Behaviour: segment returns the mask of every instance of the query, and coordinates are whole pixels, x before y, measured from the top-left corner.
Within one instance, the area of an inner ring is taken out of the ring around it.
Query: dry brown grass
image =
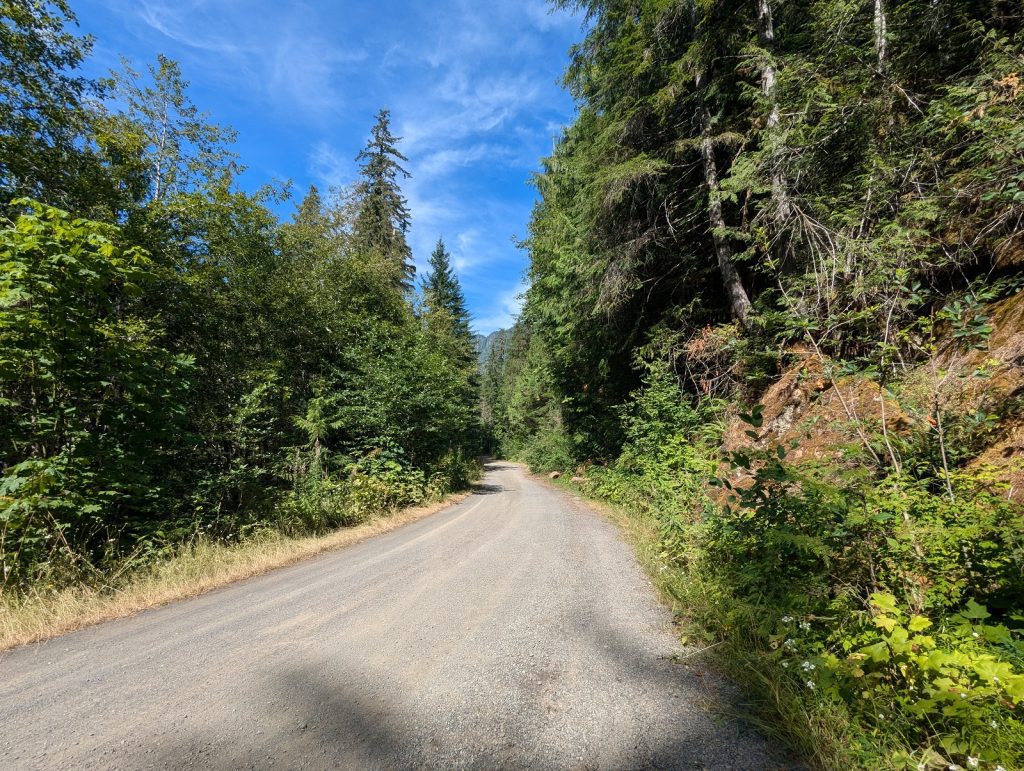
[[[0,595],[0,651],[48,639],[106,621],[129,616],[144,610],[202,594],[240,580],[263,574],[323,553],[340,549],[422,519],[464,499],[469,493],[460,493],[440,502],[379,516],[365,523],[318,537],[294,538],[270,536],[229,546],[201,540],[175,556],[134,575],[114,591],[83,587],[74,587],[51,593],[16,597]]]

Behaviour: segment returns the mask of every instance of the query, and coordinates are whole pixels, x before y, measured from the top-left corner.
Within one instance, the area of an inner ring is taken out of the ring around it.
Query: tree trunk
[[[769,53],[773,52],[775,39],[773,18],[769,0],[757,0],[758,23],[761,46]],[[768,119],[768,129],[775,129],[779,123],[779,108],[773,97],[776,81],[776,69],[774,64],[771,60],[767,60],[762,71],[762,91],[769,100],[770,108]]]
[[[782,168],[782,160],[778,148],[772,150],[770,161],[772,168],[771,183],[777,233],[780,238],[790,214],[790,206],[787,181]],[[777,71],[774,61],[769,57],[763,67],[761,85],[769,107],[767,122],[767,132],[771,141],[774,141],[780,122],[780,109],[775,94]],[[760,43],[770,57],[774,55],[775,34],[770,0],[757,0],[757,9]],[[776,251],[785,251],[784,247]]]
[[[696,77],[696,89],[699,96],[702,123],[701,150],[703,162],[705,181],[708,191],[708,209],[710,225],[719,268],[729,302],[732,316],[745,327],[751,306],[751,303],[733,259],[733,252],[725,233],[726,227],[721,202],[719,180],[711,133],[711,116],[703,98],[703,73]]]
[[[877,67],[880,73],[885,73],[887,68],[887,16],[884,4],[884,0],[875,0],[874,9],[874,26]]]
[[[164,101],[161,123],[160,136],[157,142],[154,175],[154,186],[153,201],[160,201],[164,193],[163,182],[164,170],[163,166],[164,162],[164,156],[166,149],[169,117],[167,103]]]

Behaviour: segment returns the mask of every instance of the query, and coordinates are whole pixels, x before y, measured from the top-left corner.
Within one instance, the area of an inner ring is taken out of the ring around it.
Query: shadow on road
[[[721,744],[722,735],[706,726],[680,725],[675,732],[656,738],[624,734],[620,747],[603,741],[599,757],[576,756],[581,747],[559,746],[556,733],[548,732],[545,722],[559,719],[555,714],[538,720],[532,704],[539,696],[529,688],[497,691],[484,703],[453,692],[432,694],[424,701],[435,704],[437,696],[449,703],[425,715],[410,684],[378,671],[358,668],[345,669],[325,663],[324,667],[300,666],[279,674],[269,701],[245,705],[248,728],[239,735],[224,725],[215,725],[160,748],[159,768],[176,768],[198,760],[206,768],[337,768],[341,769],[482,768],[540,768],[747,769],[751,771],[789,766],[764,765],[763,758],[738,756]]]
[[[506,491],[506,488],[499,484],[486,484],[482,483],[473,485],[471,492],[474,495],[486,495],[499,494]]]
[[[734,720],[694,717],[724,695],[698,675],[664,659],[654,659],[640,651],[628,635],[590,618],[597,626],[587,640],[590,656],[608,666],[599,668],[613,693],[615,681],[643,682],[649,690],[677,693],[670,714],[650,715],[636,712],[627,699],[604,705],[599,698],[581,714],[552,712],[561,695],[544,694],[543,681],[559,691],[567,672],[550,666],[486,691],[465,688],[466,683],[419,680],[415,661],[398,662],[397,671],[325,658],[294,662],[269,675],[264,700],[238,704],[238,709],[221,712],[244,715],[245,728],[211,722],[204,731],[176,737],[173,744],[161,746],[158,767],[175,769],[198,759],[207,768],[301,768],[380,769],[439,768],[721,769],[756,771],[803,768],[781,757],[769,758],[762,753],[751,729]],[[608,705],[616,712],[615,722],[634,725],[619,737],[597,734],[582,747],[572,737],[576,719],[587,725]],[[652,718],[661,728],[635,732],[646,718]],[[717,712],[732,711],[719,702]]]
[[[323,626],[302,649],[288,643],[244,673],[245,695],[228,696],[206,711],[204,724],[159,737],[157,767],[402,769],[419,768],[740,769],[759,771],[802,767],[773,752],[750,726],[729,717],[744,712],[735,692],[695,657],[684,666],[667,658],[679,650],[652,633],[648,624],[609,600],[622,574],[589,554],[584,531],[547,551],[527,538],[512,541],[512,550],[498,553],[485,549],[465,553],[473,580],[464,585],[449,581],[442,605],[466,610],[407,618],[414,631],[373,624],[374,617],[338,615],[338,624],[357,624],[365,643],[338,644],[353,628]],[[524,580],[518,603],[497,606],[507,568],[535,553],[548,554],[515,580]],[[481,610],[477,624],[464,627],[479,632],[470,646],[459,613]],[[497,495],[510,489],[494,481],[474,485],[473,495]],[[552,518],[555,505],[543,496],[532,504]],[[494,581],[494,608],[486,602],[490,594],[471,591]],[[484,467],[490,472],[519,468],[489,459]],[[445,551],[434,568],[441,575],[454,554]],[[501,501],[480,505],[479,511],[499,510]],[[509,527],[503,534],[527,533],[530,529]],[[568,554],[566,562],[549,555],[554,553]],[[496,625],[485,626],[492,611]],[[382,591],[382,603],[395,601]]]

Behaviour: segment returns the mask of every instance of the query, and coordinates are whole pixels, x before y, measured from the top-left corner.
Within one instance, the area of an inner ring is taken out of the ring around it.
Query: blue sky
[[[293,181],[298,198],[311,183],[323,188],[350,183],[356,175],[355,156],[363,146],[378,108],[388,107],[413,177],[404,186],[414,220],[409,239],[421,270],[439,235],[446,238],[478,331],[485,333],[509,325],[517,308],[528,257],[512,243],[524,235],[535,194],[527,181],[573,114],[572,100],[558,85],[571,44],[581,37],[580,20],[564,12],[550,14],[545,0],[307,0],[79,0],[72,4],[83,30],[97,38],[90,70],[103,72],[118,65],[119,54],[130,58],[138,70],[161,52],[181,63],[193,101],[217,123],[231,125],[240,134],[236,148],[247,171],[242,184],[251,189],[273,179]]]

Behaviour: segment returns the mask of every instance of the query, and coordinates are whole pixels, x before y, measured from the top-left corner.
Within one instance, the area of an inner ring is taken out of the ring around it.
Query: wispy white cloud
[[[503,150],[500,146],[483,143],[479,143],[465,147],[448,147],[425,154],[416,164],[416,176],[421,179],[431,180],[445,177],[456,170],[470,166],[484,159],[503,156]]]
[[[549,2],[545,0],[531,0],[522,4],[526,16],[535,27],[543,31],[555,29],[578,29],[581,21],[575,16],[554,10]]]
[[[239,0],[139,0],[130,7],[145,24],[168,40],[178,44],[193,57],[196,67],[230,82],[247,93],[257,92],[268,106],[297,118],[323,120],[331,117],[343,108],[346,94],[343,81],[355,66],[366,61],[370,54],[362,48],[341,46],[318,29],[316,13],[309,8],[298,14],[287,4],[276,7],[258,3],[259,9]]]
[[[341,51],[326,41],[300,32],[289,32],[280,39],[272,51],[265,53],[262,58],[266,90],[271,99],[280,104],[299,109],[304,114],[319,118],[331,116],[343,108],[346,94],[342,75],[351,65],[365,61],[369,55],[363,50]]]
[[[476,267],[481,261],[480,255],[481,249],[480,239],[482,234],[476,227],[459,233],[451,247],[455,270],[459,273],[465,273]]]
[[[439,147],[448,147],[462,140],[484,137],[501,131],[538,100],[538,88],[527,73],[500,73],[489,76],[472,76],[459,68],[454,68],[427,94],[412,94],[402,101],[400,113],[400,127],[406,150],[411,153],[435,150]]]
[[[439,236],[444,236],[481,332],[509,324],[517,309],[526,258],[513,241],[524,235],[534,194],[525,183],[572,113],[572,103],[557,84],[567,48],[579,35],[579,18],[564,12],[551,13],[545,0],[350,0],[344,3],[314,0],[78,0],[85,5],[101,6],[140,39],[137,48],[150,57],[158,49],[182,61],[186,77],[205,84],[233,105],[236,113],[218,111],[217,119],[234,124],[244,136],[254,128],[259,135],[262,168],[295,179],[299,194],[310,181],[325,188],[348,186],[357,175],[356,153],[364,145],[377,108],[389,107],[413,177],[403,185],[414,222],[408,237],[421,270]]]
[[[140,18],[153,29],[171,40],[197,50],[231,56],[257,53],[257,47],[240,44],[237,40],[219,35],[212,31],[220,28],[215,24],[207,24],[187,26],[183,23],[187,19],[205,15],[202,11],[207,4],[200,0],[194,0],[172,4],[166,4],[157,0],[140,0],[135,7]]]
[[[309,154],[308,163],[309,172],[314,181],[327,188],[341,188],[351,183],[355,176],[356,168],[354,161],[342,154],[325,140],[316,143]]]
[[[488,334],[498,329],[506,329],[511,327],[522,308],[523,300],[528,285],[521,278],[517,286],[500,293],[492,305],[484,309],[474,320],[473,327],[481,334]]]

